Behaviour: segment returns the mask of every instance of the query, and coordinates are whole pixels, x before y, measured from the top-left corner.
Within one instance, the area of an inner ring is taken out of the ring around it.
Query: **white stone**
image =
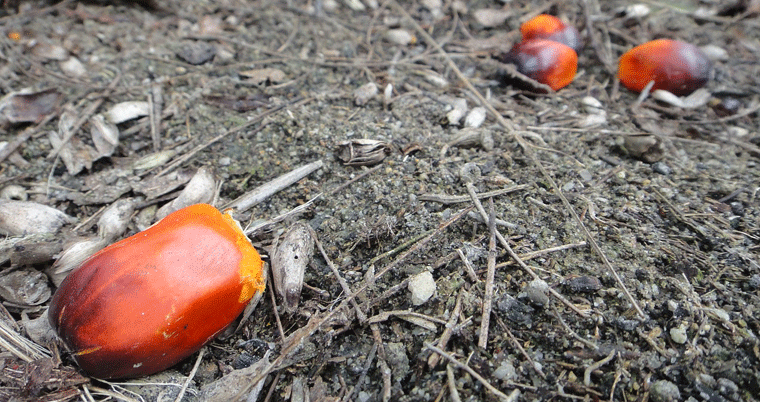
[[[408,288],[411,293],[411,300],[413,305],[418,306],[429,300],[436,292],[436,284],[432,274],[427,271],[425,271],[411,277],[408,284]]]

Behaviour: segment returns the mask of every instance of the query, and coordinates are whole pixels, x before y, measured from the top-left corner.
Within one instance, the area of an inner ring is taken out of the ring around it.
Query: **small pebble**
[[[681,397],[679,389],[675,384],[669,381],[665,380],[660,380],[655,382],[652,386],[650,394],[651,400],[655,402],[670,402],[679,401]]]
[[[413,305],[418,306],[426,302],[432,297],[436,290],[436,284],[432,274],[428,271],[424,271],[412,277],[411,277],[408,284],[408,288],[411,293],[411,301]]]
[[[757,289],[760,288],[760,274],[753,274],[750,278],[748,282],[749,286],[753,289]]]
[[[549,298],[546,292],[548,288],[548,283],[540,279],[535,279],[529,283],[525,290],[525,294],[532,304],[538,307],[542,307],[548,304]]]
[[[675,343],[679,344],[683,344],[688,340],[687,336],[686,329],[683,325],[679,325],[681,326],[675,327],[670,329],[670,334],[671,338]]]
[[[745,211],[745,208],[743,203],[739,201],[734,201],[729,204],[731,208],[733,214],[739,216],[743,216]]]
[[[738,395],[739,389],[736,383],[726,378],[720,378],[717,380],[718,384],[718,389],[721,394],[731,399],[735,399]]]
[[[602,285],[600,281],[596,277],[588,276],[580,276],[571,278],[564,282],[564,285],[568,287],[571,291],[579,293],[594,293],[601,289]]]
[[[652,166],[653,171],[662,175],[670,175],[671,171],[670,167],[666,164],[660,161],[661,162],[655,162]]]
[[[493,373],[494,377],[500,380],[512,380],[516,375],[516,369],[509,361],[505,360],[501,364]]]
[[[177,57],[192,65],[200,65],[209,62],[215,57],[217,50],[215,45],[204,42],[190,42],[181,47],[176,53]]]

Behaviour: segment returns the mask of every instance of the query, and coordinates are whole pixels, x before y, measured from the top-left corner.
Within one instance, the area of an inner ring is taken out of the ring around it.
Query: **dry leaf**
[[[259,84],[268,82],[273,83],[279,83],[284,81],[286,77],[284,72],[282,70],[273,68],[264,68],[260,69],[256,69],[238,72],[242,76],[249,79],[245,81],[255,84]]]
[[[119,130],[116,124],[106,120],[102,114],[97,114],[90,119],[90,125],[92,140],[98,153],[98,158],[111,156],[116,148],[119,144]]]
[[[43,59],[61,61],[65,60],[69,58],[69,52],[63,46],[43,41],[39,41],[31,48],[31,52],[33,55]]]
[[[41,304],[47,301],[50,297],[52,292],[48,284],[47,277],[42,273],[38,271],[29,269],[20,270],[9,272],[0,275],[0,297],[6,301],[12,303],[19,305],[32,306]]]
[[[54,149],[60,149],[59,155],[70,175],[76,175],[84,169],[90,169],[98,153],[95,149],[84,143],[76,137],[72,137],[67,143],[63,143],[64,136],[60,135],[53,131],[49,131],[49,139]]]
[[[31,123],[39,121],[47,115],[53,112],[58,105],[62,95],[55,89],[50,89],[38,92],[25,94],[19,93],[11,93],[0,99],[0,112],[2,116],[1,120],[6,120],[12,124],[19,123]]]
[[[110,108],[105,114],[106,118],[113,123],[118,124],[140,117],[149,115],[150,111],[150,103],[143,101],[128,101],[119,103]]]

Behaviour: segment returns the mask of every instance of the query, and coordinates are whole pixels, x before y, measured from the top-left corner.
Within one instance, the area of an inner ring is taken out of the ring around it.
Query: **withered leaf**
[[[248,78],[247,82],[250,82],[254,84],[259,84],[268,82],[273,83],[279,83],[284,81],[286,77],[284,72],[282,70],[274,68],[263,68],[259,69],[255,69],[244,71],[238,72],[242,76]]]
[[[205,100],[209,103],[216,106],[240,112],[245,112],[269,105],[269,99],[267,96],[260,94],[253,94],[255,95],[239,96],[217,95],[209,95],[205,96]]]
[[[0,110],[4,118],[11,123],[31,123],[39,121],[45,116],[53,112],[58,105],[62,95],[55,89],[49,89],[43,91],[26,94],[12,94],[0,100]]]

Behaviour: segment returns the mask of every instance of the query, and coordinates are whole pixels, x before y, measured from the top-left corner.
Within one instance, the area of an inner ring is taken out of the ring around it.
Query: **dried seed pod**
[[[56,286],[60,286],[68,274],[74,269],[79,266],[91,256],[105,247],[111,241],[100,237],[90,237],[81,239],[67,245],[50,268],[46,269],[46,272],[52,281]]]
[[[135,209],[136,199],[120,199],[111,204],[102,214],[98,221],[98,236],[109,241],[117,237],[121,236],[124,232]]]
[[[652,90],[662,89],[679,96],[687,95],[706,84],[710,76],[712,65],[710,60],[698,47],[681,41],[665,39],[658,39],[633,48],[624,54],[620,59],[619,64],[618,77],[621,83],[631,91],[640,92],[645,88],[650,81],[655,81]]]
[[[383,161],[387,155],[392,151],[389,143],[383,141],[367,139],[358,139],[341,142],[339,145],[337,156],[344,164],[351,166],[367,166],[374,165]]]
[[[506,54],[501,57],[503,62],[514,64],[519,72],[543,84],[547,85],[553,90],[558,90],[570,84],[574,78],[577,70],[577,53],[570,47],[561,43],[543,39],[532,39],[517,44]]]
[[[262,261],[239,225],[232,217],[207,204],[197,204],[173,213],[146,230],[112,245],[95,254],[67,277],[51,300],[49,315],[50,321],[83,370],[98,378],[129,378],[153,374],[171,366],[189,356],[215,337],[238,317],[255,293],[263,291]]]
[[[273,281],[275,289],[284,302],[285,311],[292,314],[298,307],[305,269],[310,261],[314,251],[315,241],[306,223],[299,222],[292,225],[277,243],[273,247],[274,252],[271,258]]]
[[[665,150],[661,140],[657,137],[653,135],[626,135],[624,139],[623,147],[630,155],[647,163],[653,163],[663,159]]]
[[[458,147],[463,148],[480,146],[482,148],[487,151],[493,150],[495,144],[491,130],[469,127],[465,127],[457,132],[447,144],[441,149],[441,158],[443,158],[451,147]]]
[[[37,233],[52,233],[58,231],[64,224],[73,223],[75,219],[56,209],[45,205],[29,201],[0,201],[0,234],[15,236]]]
[[[194,204],[205,203],[209,203],[213,200],[216,190],[216,183],[211,169],[206,167],[201,167],[187,184],[181,193],[173,200],[159,209],[156,213],[156,218],[161,219],[173,212]]]
[[[520,28],[524,42],[533,39],[545,39],[561,43],[567,45],[577,52],[582,48],[581,44],[580,35],[578,31],[574,26],[568,25],[558,18],[554,16],[545,14],[541,14],[522,24]]]

